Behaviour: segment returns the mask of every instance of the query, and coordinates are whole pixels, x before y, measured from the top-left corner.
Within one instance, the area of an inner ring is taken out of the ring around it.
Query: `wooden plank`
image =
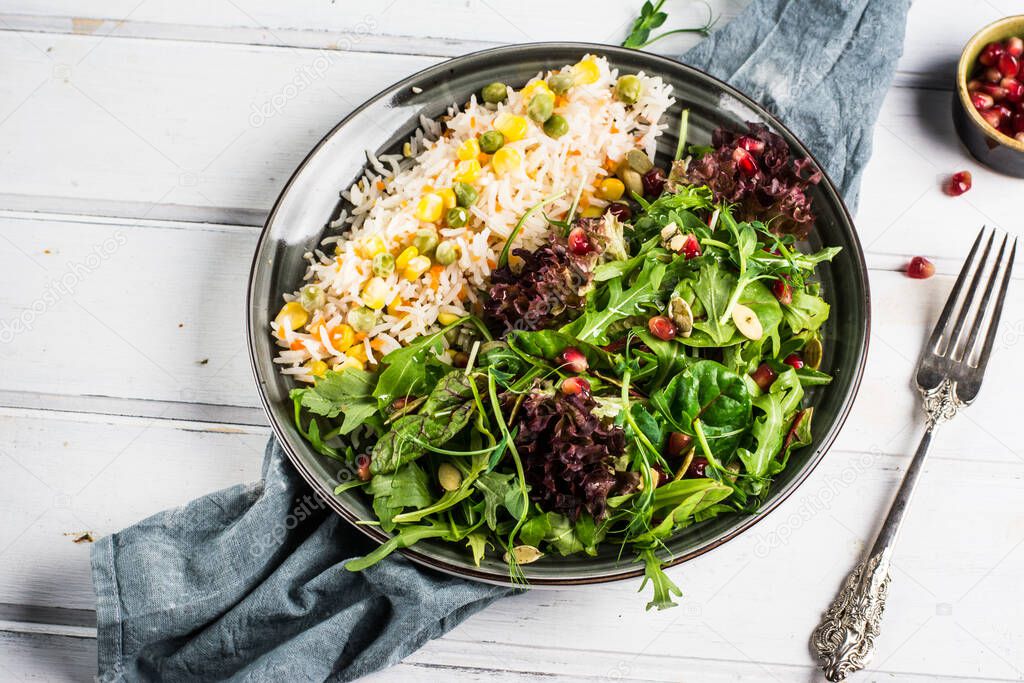
[[[750,532],[711,553],[669,572],[686,592],[681,608],[645,614],[637,581],[574,590],[539,590],[498,603],[454,631],[452,639],[539,649],[616,653],[634,668],[645,653],[675,652],[679,657],[762,662],[809,668],[806,637],[873,529],[898,481],[906,456],[879,454],[873,441],[853,440],[858,449],[834,450],[800,490]],[[165,421],[35,414],[28,411],[0,411],[0,429],[6,436],[0,476],[14,495],[0,502],[0,602],[88,611],[93,605],[86,544],[76,544],[64,534],[88,530],[101,535],[211,490],[257,477],[266,430],[226,430],[203,424],[177,425]],[[963,454],[931,460],[898,554],[899,574],[895,580],[878,662],[884,671],[973,676],[981,662],[985,674],[1013,678],[1012,665],[1024,652],[1024,637],[1008,627],[1023,591],[1016,578],[1024,567],[1024,520],[1015,503],[1024,495],[1024,474],[1018,461],[998,458],[977,445],[967,466]],[[542,651],[537,661],[566,661],[566,675],[583,675],[579,655]],[[967,631],[988,649],[952,646]],[[952,506],[950,501],[968,498],[986,503]],[[526,671],[547,670],[527,659]],[[946,430],[951,438],[961,429],[959,423]],[[432,661],[461,666],[446,656]],[[565,629],[565,624],[584,624],[587,629]]]
[[[0,163],[5,179],[0,206],[16,209],[238,223],[258,225],[293,169],[320,137],[351,109],[387,84],[437,61],[437,57],[187,42],[168,50],[168,41],[7,31],[0,33],[0,59],[12,65],[12,77],[0,84],[0,119],[10,147]],[[889,241],[899,235],[917,238],[921,232],[889,228],[916,219],[924,231],[935,224],[975,225],[982,219],[1016,228],[1011,202],[1002,200],[1015,190],[1014,180],[982,169],[960,148],[952,129],[947,92],[896,87],[886,99],[874,141],[875,156],[868,168],[859,220],[867,243],[885,236],[875,247],[893,250]],[[976,172],[974,191],[955,200],[941,194],[942,177],[964,167]],[[934,42],[942,44],[961,40],[940,22]],[[75,126],[62,125],[67,111],[75,111]],[[293,82],[300,73],[310,73],[299,90]],[[167,68],[168,54],[174,54],[174,69]],[[917,3],[915,12],[932,4]],[[158,78],[161,89],[149,87]],[[913,217],[903,214],[912,205]]]

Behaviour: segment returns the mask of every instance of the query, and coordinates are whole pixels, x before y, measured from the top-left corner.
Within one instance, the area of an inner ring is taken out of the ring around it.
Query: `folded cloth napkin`
[[[95,543],[91,556],[97,603],[99,679],[103,681],[349,681],[394,663],[511,590],[445,576],[419,567],[396,555],[358,574],[341,570],[342,562],[370,551],[371,542],[323,505],[300,479],[274,440],[267,447],[261,483],[233,487],[150,518]],[[855,201],[860,173],[870,153],[871,129],[899,57],[909,0],[754,0],[741,15],[681,58],[719,77],[759,100],[806,142],[851,203]]]

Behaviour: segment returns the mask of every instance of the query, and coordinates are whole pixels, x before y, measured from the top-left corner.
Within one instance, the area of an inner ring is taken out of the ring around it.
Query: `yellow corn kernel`
[[[594,206],[589,206],[581,212],[581,217],[586,218],[595,218],[599,217],[603,214],[604,210],[602,207]]]
[[[467,138],[457,149],[457,157],[461,160],[469,160],[477,158],[481,151],[477,138]]]
[[[539,92],[543,92],[554,95],[550,88],[545,80],[536,80],[526,85],[521,91],[522,99],[524,103],[529,103],[533,96]]]
[[[439,220],[443,214],[444,208],[444,201],[440,194],[429,192],[422,195],[418,202],[415,213],[416,218],[425,222],[435,222]]]
[[[436,192],[442,197],[444,209],[448,210],[455,207],[457,204],[457,199],[452,188],[446,188]]]
[[[411,246],[405,249],[400,253],[395,262],[395,266],[397,270],[403,270],[408,265],[409,261],[419,255],[418,248]]]
[[[625,188],[623,182],[616,178],[605,178],[598,186],[597,196],[608,201],[614,201],[619,199],[623,196]]]
[[[491,166],[497,175],[502,176],[514,171],[521,167],[523,161],[521,153],[516,149],[508,147],[503,147],[494,154],[491,162]]]
[[[389,302],[388,301],[387,308],[387,312],[392,315],[396,315],[399,313],[398,308],[406,304],[400,296],[397,296]]]
[[[380,235],[371,235],[363,239],[360,246],[364,258],[372,258],[378,254],[387,250],[386,244]]]
[[[346,354],[347,357],[365,363],[367,359],[365,348],[362,344],[360,344],[349,349]]]
[[[573,66],[573,71],[574,83],[578,85],[583,85],[595,83],[600,77],[600,72],[596,61],[592,56],[588,56]]]
[[[442,325],[449,325],[455,322],[461,317],[456,314],[447,312],[440,312],[437,318],[438,322]]]
[[[311,335],[316,339],[319,340],[319,336],[320,328],[324,326],[324,322],[322,318],[319,317],[307,325],[307,332]]]
[[[381,277],[375,277],[370,279],[364,288],[362,294],[362,303],[371,309],[378,310],[384,307],[388,291],[387,283]]]
[[[305,325],[309,318],[308,314],[298,301],[285,303],[275,319],[279,327],[294,331]]]
[[[319,378],[324,376],[328,369],[328,367],[326,363],[320,360],[311,360],[307,367],[310,373],[314,376]]]
[[[358,370],[364,370],[364,362],[350,356],[349,355],[340,365],[340,369],[350,368]]]
[[[506,112],[502,112],[495,118],[494,125],[495,129],[502,133],[505,139],[506,143],[521,140],[526,134],[528,130],[528,123],[526,118]]]
[[[411,259],[403,270],[403,277],[410,281],[414,281],[423,275],[431,266],[431,262],[429,258],[425,256],[416,256]]]
[[[331,343],[336,350],[343,353],[355,343],[355,333],[353,328],[346,324],[341,324],[329,331],[329,335]]]
[[[460,161],[455,170],[455,181],[466,183],[471,183],[475,181],[481,169],[480,162],[476,159]]]

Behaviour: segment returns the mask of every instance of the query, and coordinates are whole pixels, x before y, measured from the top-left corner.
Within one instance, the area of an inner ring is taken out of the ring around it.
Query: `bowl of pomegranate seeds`
[[[958,135],[975,158],[995,170],[1019,177],[1024,177],[1024,66],[1024,14],[1002,19],[987,26],[974,35],[965,48],[959,61],[957,73],[957,91],[954,97],[954,119]]]

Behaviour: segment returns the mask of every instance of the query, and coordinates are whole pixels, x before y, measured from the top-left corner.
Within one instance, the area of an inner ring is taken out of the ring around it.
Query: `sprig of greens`
[[[622,44],[625,48],[642,49],[663,38],[673,34],[694,33],[704,36],[708,36],[718,20],[708,4],[708,18],[703,26],[677,29],[663,32],[651,38],[652,30],[662,26],[667,19],[668,13],[661,10],[666,0],[658,0],[656,4],[648,0],[643,5],[639,15],[632,25],[630,33]]]

